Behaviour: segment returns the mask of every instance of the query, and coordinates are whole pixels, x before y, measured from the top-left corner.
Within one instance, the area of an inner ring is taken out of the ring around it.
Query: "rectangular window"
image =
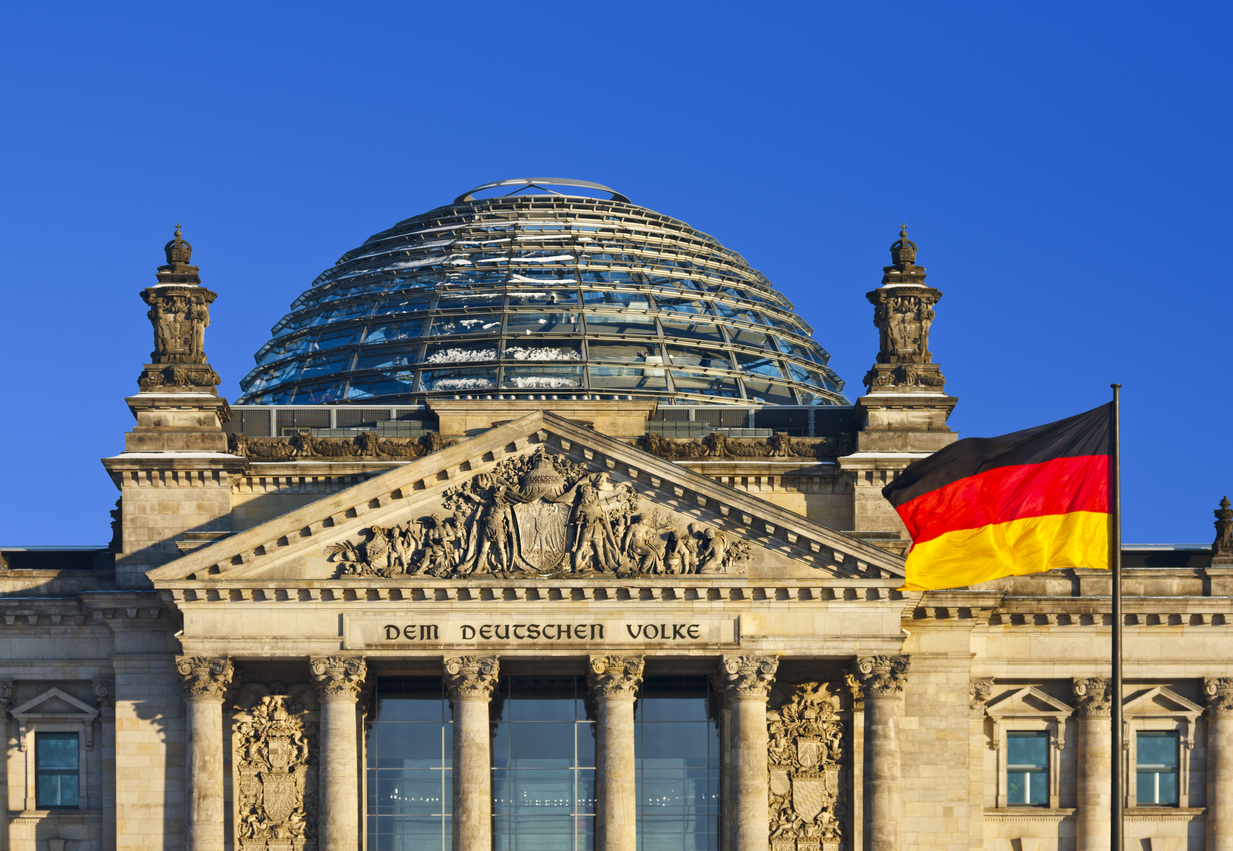
[[[569,676],[502,677],[493,696],[493,851],[594,851],[595,765],[595,724],[587,718],[585,678]]]
[[[635,758],[637,814],[637,844],[640,851],[715,851],[719,848],[720,770],[718,724],[714,716],[708,677],[646,677],[635,705]]]
[[[429,849],[447,851],[451,846],[452,758],[452,724],[450,708],[441,678],[382,678],[377,681],[375,719],[368,731],[367,754],[367,828],[369,849]]]
[[[1007,732],[1007,801],[1010,806],[1048,806],[1048,735],[1046,731],[1036,732]]]
[[[1179,754],[1179,738],[1177,732],[1138,732],[1136,740],[1137,748],[1137,774],[1136,797],[1138,806],[1177,806],[1179,801],[1178,776]]]
[[[35,739],[36,793],[36,806],[40,809],[79,807],[79,736],[75,733],[36,733]]]

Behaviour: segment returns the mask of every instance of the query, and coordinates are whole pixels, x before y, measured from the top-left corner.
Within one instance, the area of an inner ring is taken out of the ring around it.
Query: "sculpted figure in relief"
[[[677,528],[664,514],[644,507],[632,483],[611,484],[607,473],[593,473],[565,458],[541,452],[512,459],[445,492],[442,512],[389,527],[369,526],[364,542],[343,541],[326,547],[323,554],[340,566],[340,575],[391,578],[401,576],[462,577],[480,574],[549,576],[610,574],[620,576],[743,572],[752,547],[743,541],[697,523]]]

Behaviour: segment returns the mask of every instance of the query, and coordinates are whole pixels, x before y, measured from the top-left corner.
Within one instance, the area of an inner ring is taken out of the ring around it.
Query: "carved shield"
[[[823,758],[825,749],[822,742],[815,738],[800,738],[796,741],[797,761],[798,767],[805,771],[814,771]]]
[[[269,820],[276,824],[284,823],[295,809],[297,801],[296,777],[292,774],[263,773],[262,778],[264,796],[264,807]]]
[[[792,799],[793,809],[804,822],[811,823],[821,812],[829,797],[826,791],[826,781],[824,775],[814,774],[798,774],[792,776]]]
[[[292,744],[289,737],[278,736],[269,738],[267,745],[267,757],[273,770],[281,772],[287,770],[295,755],[295,749]]]
[[[567,505],[542,502],[514,505],[513,510],[516,519],[522,559],[539,572],[550,572],[559,568],[566,556],[567,522],[570,509]]]

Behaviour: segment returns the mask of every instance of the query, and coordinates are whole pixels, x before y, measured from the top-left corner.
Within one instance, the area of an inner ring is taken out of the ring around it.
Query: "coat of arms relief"
[[[682,523],[668,513],[646,505],[630,483],[613,484],[606,472],[597,472],[541,449],[535,453],[512,458],[444,493],[441,511],[396,525],[368,527],[363,543],[343,542],[324,548],[326,556],[340,565],[340,576],[463,578],[475,575],[560,577],[601,575],[632,576],[744,573],[751,545],[699,522]]]
[[[316,723],[308,717],[316,706],[311,686],[302,683],[288,687],[277,683],[267,687],[259,684],[245,685],[234,718],[234,765],[237,810],[236,845],[238,849],[267,849],[271,851],[312,851],[316,848],[317,776]]]
[[[839,698],[827,684],[807,683],[798,685],[779,710],[768,712],[770,791],[770,842],[772,851],[840,851],[844,846],[843,826],[847,819],[847,797],[841,785],[841,767],[845,759],[845,725],[839,714]]]

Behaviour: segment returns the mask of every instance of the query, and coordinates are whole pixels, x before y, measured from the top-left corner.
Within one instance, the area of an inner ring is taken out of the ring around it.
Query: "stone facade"
[[[490,706],[506,670],[549,670],[584,677],[596,738],[595,847],[631,851],[637,842],[635,703],[645,677],[670,673],[710,677],[720,732],[722,848],[743,851],[1087,849],[1107,844],[1109,795],[1126,796],[1128,846],[1233,851],[1233,587],[1227,502],[1218,512],[1215,550],[1126,555],[1124,694],[1109,690],[1110,583],[1105,571],[1069,570],[920,595],[900,591],[907,538],[879,490],[909,463],[955,440],[946,420],[954,406],[929,350],[928,329],[940,292],[926,286],[905,232],[873,302],[882,345],[846,445],[702,441],[687,449],[643,438],[650,406],[624,402],[497,405],[483,400],[438,402],[440,433],[400,458],[376,444],[333,458],[326,449],[261,451],[224,433],[229,410],[207,381],[202,332],[210,303],[179,233],[168,249],[167,291],[147,290],[157,343],[139,392],[128,400],[138,423],[121,453],[103,461],[121,492],[113,552],[97,552],[89,569],[9,552],[0,579],[0,701],[7,756],[0,789],[8,804],[0,851],[98,851],[129,848],[352,850],[365,847],[367,737],[373,682],[392,676],[439,677],[451,706],[453,848],[486,851],[493,845]],[[1121,698],[1130,730],[1177,732],[1181,791],[1176,804],[1153,806],[1109,785],[1109,704]],[[38,735],[78,736],[77,787],[57,806],[41,805]],[[1044,799],[1022,807],[1010,800],[1008,741],[1033,732],[1045,736]]]

